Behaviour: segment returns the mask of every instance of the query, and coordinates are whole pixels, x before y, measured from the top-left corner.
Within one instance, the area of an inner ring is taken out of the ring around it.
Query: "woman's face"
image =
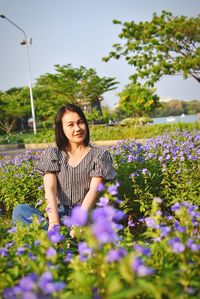
[[[71,143],[75,143],[79,144],[84,143],[85,138],[87,134],[87,128],[85,123],[83,119],[75,112],[70,111],[66,111],[63,116],[62,118],[62,122],[63,130],[70,144]]]

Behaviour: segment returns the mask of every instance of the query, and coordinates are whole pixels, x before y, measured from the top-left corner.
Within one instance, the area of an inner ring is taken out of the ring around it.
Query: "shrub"
[[[64,226],[60,229],[56,227],[48,233],[42,230],[36,221],[29,227],[18,226],[8,230],[1,228],[5,238],[1,237],[0,260],[1,264],[0,275],[1,284],[0,293],[4,299],[31,298],[103,298],[107,299],[128,298],[134,299],[167,298],[171,299],[196,298],[200,295],[199,290],[198,271],[200,266],[198,252],[200,248],[198,235],[199,215],[197,207],[188,202],[176,203],[171,207],[172,216],[163,215],[161,211],[162,200],[156,197],[152,202],[151,212],[149,216],[141,220],[147,228],[145,233],[137,240],[130,232],[132,223],[122,229],[120,222],[123,217],[123,213],[109,205],[105,204],[105,198],[100,198],[99,205],[92,213],[90,222],[77,223],[77,216],[84,213],[80,208],[69,218],[63,220]],[[75,241],[69,238],[69,229],[66,224],[75,225],[76,237]],[[110,186],[112,190],[118,186]]]

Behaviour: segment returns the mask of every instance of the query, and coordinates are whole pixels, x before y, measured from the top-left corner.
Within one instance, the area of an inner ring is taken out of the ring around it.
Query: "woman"
[[[116,173],[112,165],[112,159],[108,150],[93,146],[89,143],[90,137],[88,124],[85,116],[82,110],[77,106],[73,104],[67,104],[60,108],[56,115],[55,122],[55,134],[57,147],[47,148],[44,152],[38,164],[37,168],[43,176],[45,196],[47,203],[48,225],[48,229],[52,229],[54,225],[59,225],[61,216],[65,215],[69,215],[72,208],[77,205],[81,206],[84,210],[88,211],[95,205],[98,195],[98,185],[105,180],[109,180],[114,178]],[[13,222],[21,221],[26,224],[30,224],[34,215],[42,216],[42,214],[38,209],[34,208],[27,204],[20,204],[13,211]]]

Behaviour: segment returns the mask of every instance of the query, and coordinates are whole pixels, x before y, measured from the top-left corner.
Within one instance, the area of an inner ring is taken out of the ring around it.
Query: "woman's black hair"
[[[55,118],[55,138],[57,147],[61,150],[64,150],[65,152],[67,145],[68,147],[68,139],[63,131],[62,118],[65,112],[69,111],[77,113],[80,117],[85,123],[86,127],[86,132],[87,130],[86,136],[84,140],[84,144],[87,146],[89,143],[90,139],[90,135],[88,123],[84,113],[81,108],[73,104],[65,104],[67,105],[63,105],[58,111]]]

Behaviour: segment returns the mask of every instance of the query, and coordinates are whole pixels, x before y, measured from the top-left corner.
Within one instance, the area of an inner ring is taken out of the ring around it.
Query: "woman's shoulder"
[[[90,145],[94,156],[99,157],[100,157],[109,152],[107,148],[99,146],[98,146],[91,144],[93,145]]]
[[[44,156],[49,157],[60,158],[63,154],[61,150],[55,146],[48,146],[44,151]]]

